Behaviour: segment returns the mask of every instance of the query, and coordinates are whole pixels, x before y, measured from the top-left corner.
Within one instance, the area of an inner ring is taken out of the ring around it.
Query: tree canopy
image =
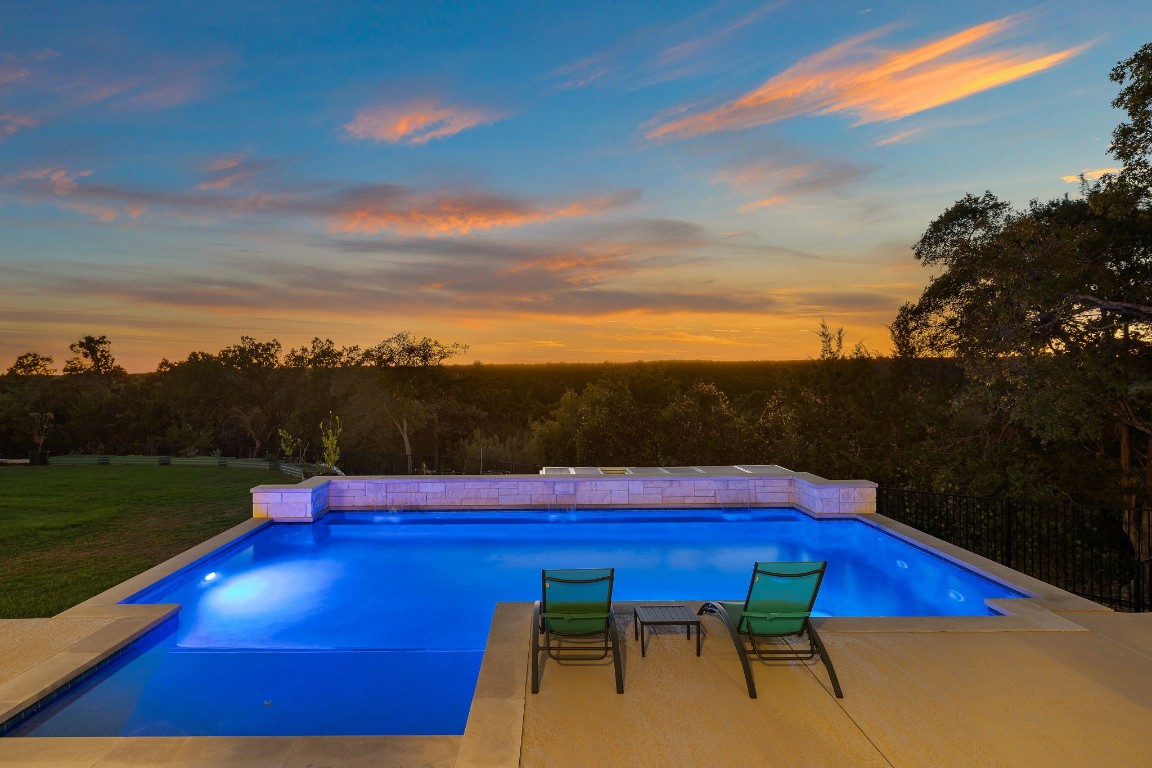
[[[121,374],[126,373],[125,369],[117,364],[111,350],[111,343],[107,337],[103,335],[96,337],[87,335],[70,344],[70,349],[76,356],[68,359],[65,363],[63,371],[66,374],[82,374],[86,373],[102,375]]]
[[[6,371],[7,376],[35,376],[56,375],[56,370],[53,366],[53,357],[41,355],[34,351],[29,351],[18,356],[14,362]]]
[[[1134,509],[1139,494],[1147,501],[1152,487],[1152,238],[1150,152],[1152,148],[1152,45],[1147,45],[1112,71],[1111,79],[1124,86],[1113,105],[1127,110],[1128,120],[1117,127],[1111,152],[1123,167],[1092,185],[1084,184],[1084,197],[1036,201],[1019,210],[991,193],[965,196],[933,221],[913,249],[916,260],[938,272],[917,301],[902,307],[891,329],[898,356],[952,356],[965,367],[966,385],[953,399],[953,413],[971,434],[970,442],[1007,458],[1021,445],[1082,456],[1082,466],[1105,470],[1113,477],[1115,496]]]

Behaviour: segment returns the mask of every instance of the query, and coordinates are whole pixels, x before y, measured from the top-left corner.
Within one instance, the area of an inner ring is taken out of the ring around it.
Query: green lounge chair
[[[539,693],[539,657],[541,650],[556,661],[598,661],[612,654],[615,671],[617,693],[623,693],[624,687],[616,624],[610,603],[615,569],[603,569],[542,570],[542,600],[534,605],[531,655],[532,693]]]
[[[826,567],[826,562],[790,562],[778,563],[756,562],[745,602],[707,602],[699,609],[698,614],[710,613],[721,619],[729,631],[741,661],[750,698],[757,697],[748,657],[749,651],[764,661],[783,658],[807,661],[819,656],[827,669],[836,697],[843,698],[843,694],[827,650],[810,621],[810,616]],[[798,638],[807,636],[807,649],[797,649],[785,644],[768,643],[766,648],[763,640],[782,638]]]

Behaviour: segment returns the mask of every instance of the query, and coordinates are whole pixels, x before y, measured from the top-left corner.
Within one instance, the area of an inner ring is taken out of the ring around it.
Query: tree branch
[[[1148,322],[1152,322],[1152,306],[1145,305],[1128,302],[1112,301],[1085,294],[1067,294],[1067,297],[1089,304],[1098,309],[1120,312],[1133,316]]]

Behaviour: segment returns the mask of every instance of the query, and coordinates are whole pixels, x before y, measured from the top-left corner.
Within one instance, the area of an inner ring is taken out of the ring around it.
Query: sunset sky
[[[305,2],[244,0],[146,3],[6,0],[0,7],[0,373],[29,349],[65,362],[69,342],[87,334],[109,336],[118,361],[133,372],[236,343],[243,334],[299,347],[315,336],[366,346],[402,330],[471,346],[464,363],[686,359],[799,359],[816,356],[821,318],[877,352],[889,351],[888,327],[901,303],[918,297],[929,277],[909,249],[936,215],[965,194],[989,190],[1016,204],[1078,192],[1076,176],[1110,168],[1109,134],[1123,116],[1109,106],[1117,91],[1107,72],[1152,37],[1152,4],[1145,0],[1018,2],[595,2]]]

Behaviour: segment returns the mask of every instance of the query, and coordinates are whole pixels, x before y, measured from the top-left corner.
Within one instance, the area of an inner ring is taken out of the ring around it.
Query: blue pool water
[[[181,603],[180,614],[15,728],[14,735],[63,736],[462,734],[495,602],[538,600],[541,568],[616,567],[615,601],[743,599],[754,561],[826,560],[830,563],[816,606],[816,614],[835,616],[988,615],[985,598],[1023,596],[858,520],[817,520],[794,510],[666,510],[635,512],[334,513],[311,525],[271,525],[134,596],[128,603]]]

